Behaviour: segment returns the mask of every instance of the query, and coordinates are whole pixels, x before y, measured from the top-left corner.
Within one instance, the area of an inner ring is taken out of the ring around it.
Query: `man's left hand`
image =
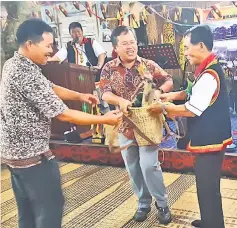
[[[172,103],[165,104],[159,103],[158,104],[154,104],[148,107],[147,111],[152,115],[155,116],[163,113],[164,111],[165,105],[166,107],[169,106],[176,106]],[[176,117],[176,115],[174,113],[172,114],[168,112],[166,115],[168,118],[175,119]]]
[[[163,113],[163,105],[160,103],[156,104],[154,104],[148,107],[147,110],[151,115],[158,115],[162,113]]]
[[[93,105],[97,105],[99,102],[99,100],[97,96],[90,94],[85,94],[81,93],[79,99],[80,101],[88,103]]]
[[[101,66],[93,66],[93,69],[100,70],[101,68]]]

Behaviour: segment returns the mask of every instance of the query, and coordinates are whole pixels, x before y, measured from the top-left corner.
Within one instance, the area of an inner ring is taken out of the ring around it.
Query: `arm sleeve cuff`
[[[189,101],[185,103],[185,107],[191,112],[198,116],[201,116],[202,112],[202,111],[195,107],[196,106],[191,105]]]

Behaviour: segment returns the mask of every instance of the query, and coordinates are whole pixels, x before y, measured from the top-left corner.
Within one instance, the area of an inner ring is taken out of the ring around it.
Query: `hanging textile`
[[[184,38],[182,38],[179,44],[179,62],[182,70],[184,70],[185,62],[184,47]]]
[[[175,45],[175,35],[174,28],[172,23],[165,23],[163,27],[163,33],[164,43],[172,43],[170,44]]]
[[[134,29],[136,33],[138,44],[142,46],[147,46],[148,44],[148,38],[147,34],[146,25],[143,20],[140,20],[140,27],[139,27],[135,29]]]

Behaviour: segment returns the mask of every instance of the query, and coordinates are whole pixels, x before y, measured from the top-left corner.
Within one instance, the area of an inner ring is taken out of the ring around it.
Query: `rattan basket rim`
[[[146,107],[129,107],[130,110],[144,110],[148,109],[149,106],[144,106]]]

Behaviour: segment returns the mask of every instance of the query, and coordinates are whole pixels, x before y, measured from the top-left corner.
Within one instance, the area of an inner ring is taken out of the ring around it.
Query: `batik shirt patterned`
[[[139,74],[138,69],[139,65],[141,64],[145,65],[147,69],[153,77],[153,81],[156,83],[157,89],[167,81],[172,81],[172,77],[160,67],[154,61],[145,59],[138,56],[135,63],[131,69],[124,67],[119,58],[117,58],[105,64],[102,70],[101,74],[100,85],[101,93],[110,92],[127,100],[132,101],[138,87],[141,83],[143,79]],[[125,136],[129,138],[133,138],[132,130],[123,128],[123,124],[119,130],[120,134],[122,132]],[[145,88],[141,87],[140,91],[137,91],[137,93],[142,91]]]
[[[3,67],[2,76],[0,87],[0,151],[2,159],[13,160],[19,160],[33,157],[49,151],[49,142],[51,131],[50,127],[51,123],[51,119],[62,113],[68,108],[57,95],[53,92],[53,83],[47,80],[45,76],[41,73],[41,69],[33,62],[17,52],[15,52],[14,57],[6,61]]]

